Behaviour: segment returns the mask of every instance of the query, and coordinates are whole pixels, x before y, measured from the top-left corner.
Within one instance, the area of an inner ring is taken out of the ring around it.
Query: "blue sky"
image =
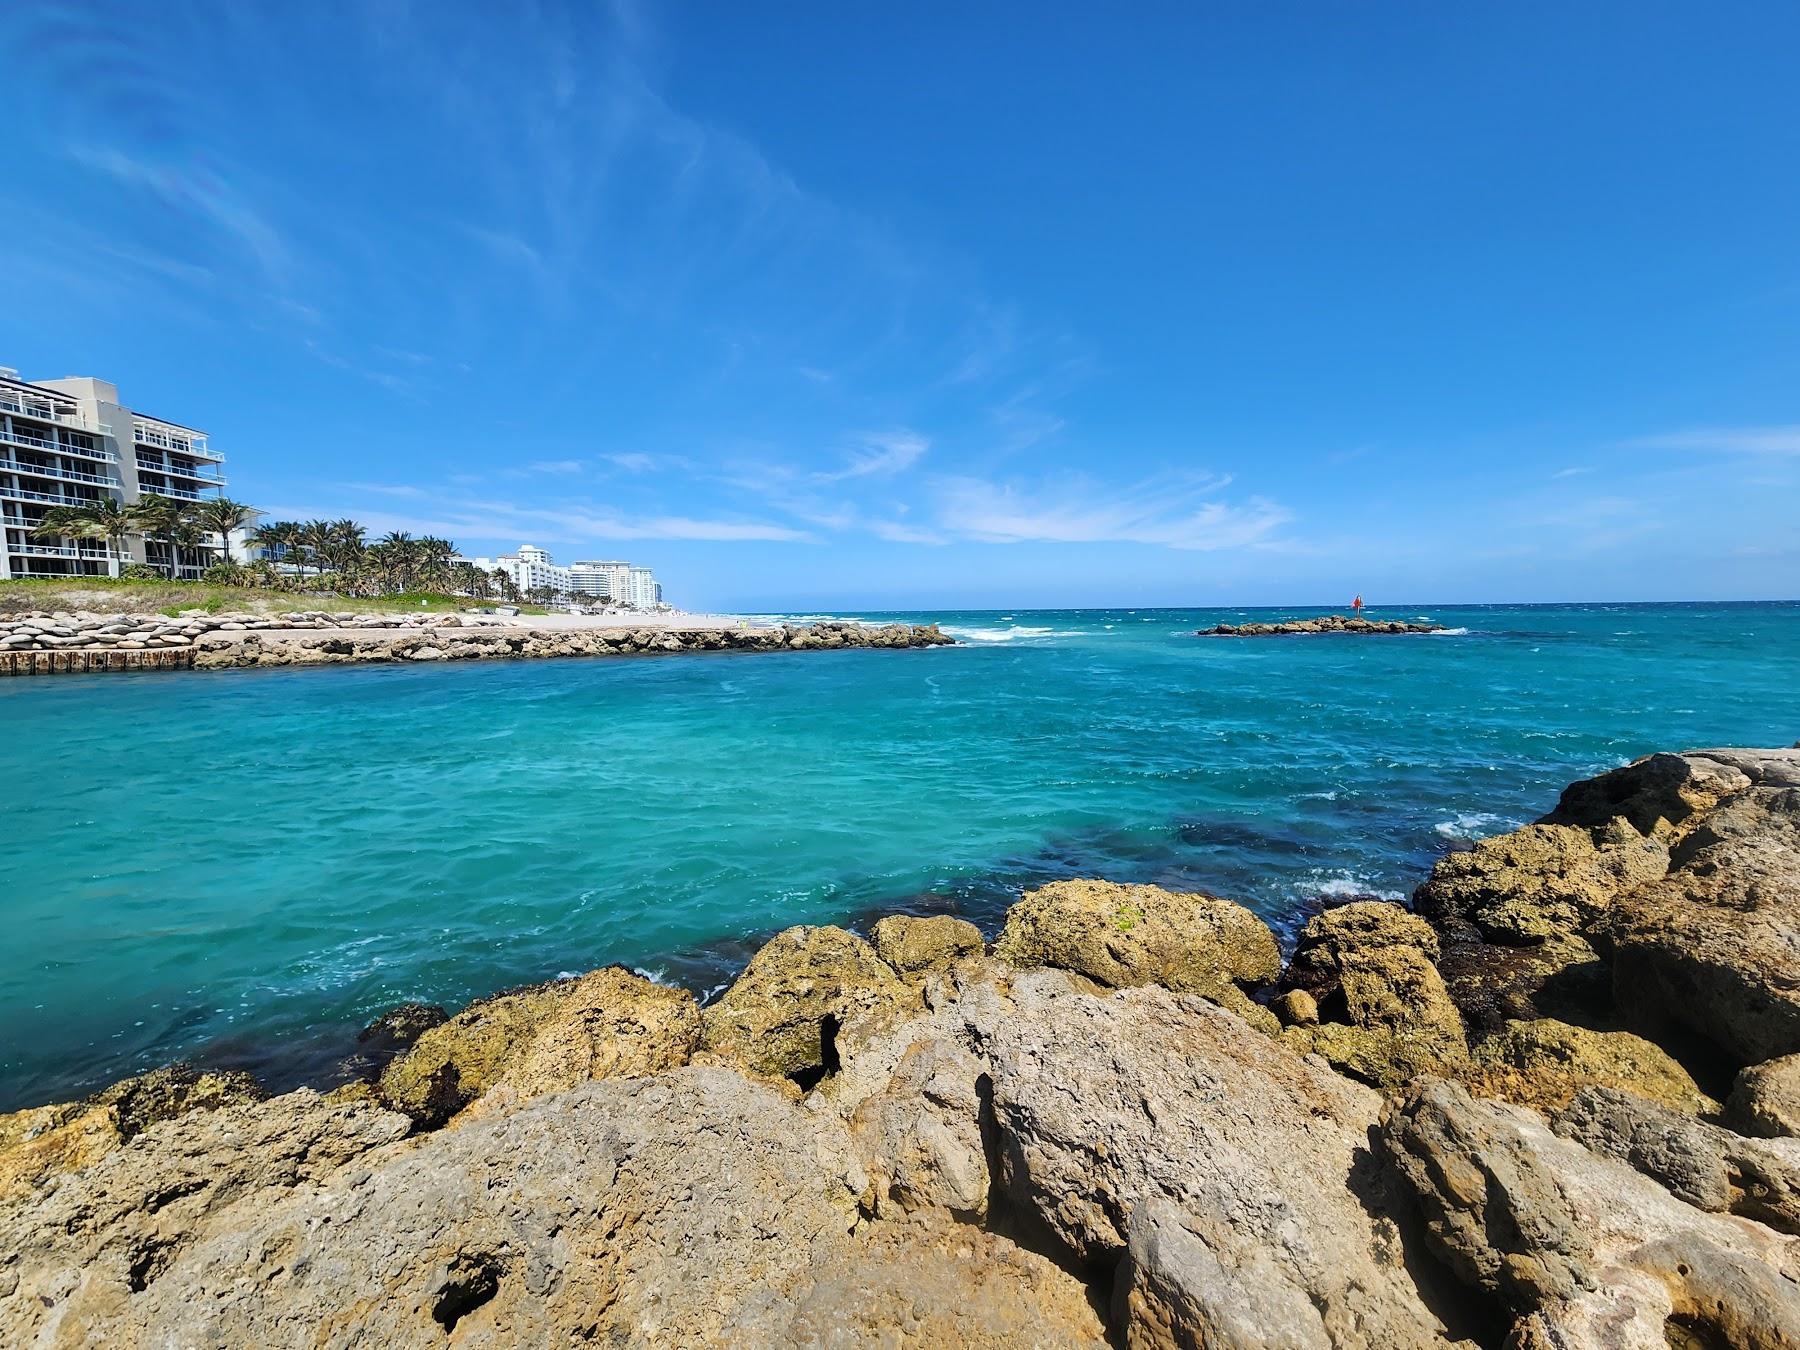
[[[1800,584],[1800,6],[1756,4],[789,5],[26,3],[0,12],[10,114],[0,231],[7,276],[0,359],[30,377],[101,374],[146,412],[203,425],[228,456],[233,495],[283,516],[333,515],[451,537],[473,553],[534,541],[562,558],[623,557],[655,566],[676,602],[722,608],[1343,602],[1795,597]]]

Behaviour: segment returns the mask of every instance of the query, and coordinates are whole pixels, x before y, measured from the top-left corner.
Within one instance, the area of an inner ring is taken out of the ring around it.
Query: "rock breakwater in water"
[[[1250,637],[1317,634],[1358,634],[1377,635],[1434,633],[1445,631],[1442,624],[1369,619],[1332,614],[1304,620],[1268,623],[1254,622],[1237,625],[1221,624],[1196,632],[1200,636]]]
[[[246,1076],[165,1069],[89,1099],[0,1117],[0,1341],[10,1344],[783,1345],[1793,1347],[1800,1310],[1800,749],[1660,754],[1571,787],[1543,821],[1442,859],[1413,902],[1359,901],[1314,917],[1285,968],[1268,928],[1228,899],[1095,881],[1053,883],[1021,898],[994,944],[956,917],[884,918],[869,935],[809,926],[777,934],[712,1005],[617,967],[494,996],[458,1012],[407,1004],[371,1027],[344,1086],[266,1098]]]
[[[616,655],[684,651],[754,651],[924,647],[954,644],[936,625],[822,623],[755,627],[716,624],[565,627],[478,615],[380,615],[320,612],[262,615],[191,611],[174,617],[85,613],[36,613],[0,620],[0,662],[20,673],[131,667],[133,661],[160,669],[170,663],[148,658],[150,653],[181,652],[183,668],[210,669],[354,663]],[[69,654],[70,661],[44,662],[44,654]],[[76,661],[78,653],[107,660]],[[110,660],[122,654],[127,664]]]

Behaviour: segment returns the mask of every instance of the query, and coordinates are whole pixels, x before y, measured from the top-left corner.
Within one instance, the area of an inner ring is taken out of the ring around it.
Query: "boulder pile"
[[[1331,614],[1304,620],[1277,622],[1252,622],[1238,625],[1220,624],[1208,629],[1198,630],[1198,636],[1224,636],[1247,637],[1316,634],[1419,634],[1445,631],[1439,624],[1374,619]]]
[[[934,625],[821,623],[757,628],[673,627],[547,628],[481,614],[369,613],[306,611],[275,615],[224,612],[212,614],[196,608],[173,616],[76,612],[32,612],[0,619],[0,653],[193,651],[195,669],[492,658],[583,656],[707,650],[784,650],[929,647],[954,643]]]
[[[412,1003],[373,1023],[338,1087],[268,1098],[243,1077],[170,1069],[79,1102],[0,1117],[0,1343],[43,1345],[779,1345],[1247,1347],[1781,1347],[1800,1342],[1800,750],[1661,754],[1572,787],[1542,822],[1442,860],[1413,902],[1360,901],[1314,917],[1284,970],[1274,936],[1249,910],[1214,896],[1092,881],[1054,883],[1022,896],[993,946],[962,919],[889,916],[866,937],[837,927],[795,927],[772,938],[712,1004],[617,967],[492,996],[456,1014]]]

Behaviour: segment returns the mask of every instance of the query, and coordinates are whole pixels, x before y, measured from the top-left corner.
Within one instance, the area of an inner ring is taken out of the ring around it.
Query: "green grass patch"
[[[184,610],[200,609],[213,614],[228,611],[270,615],[315,610],[363,613],[446,613],[501,603],[435,593],[414,593],[376,597],[353,597],[330,592],[279,590],[201,582],[80,577],[72,578],[37,578],[0,581],[0,614],[34,610],[84,610],[115,613],[158,613],[172,617]],[[519,610],[526,614],[545,614],[542,606],[521,603]]]

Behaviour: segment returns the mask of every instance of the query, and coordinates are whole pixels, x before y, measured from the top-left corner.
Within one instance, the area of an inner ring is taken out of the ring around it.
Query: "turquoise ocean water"
[[[1079,874],[1209,889],[1249,903],[1286,932],[1330,898],[1407,895],[1443,850],[1541,814],[1566,781],[1653,749],[1800,739],[1800,605],[1385,609],[1383,617],[1431,616],[1453,631],[1428,638],[1197,639],[1197,626],[1287,611],[1172,610],[934,613],[964,644],[934,651],[752,654],[17,680],[0,683],[0,767],[10,788],[0,860],[0,1110],[62,1097],[179,1056],[252,1067],[278,1086],[319,1079],[373,1014],[406,998],[456,1004],[506,986],[620,961],[704,992],[717,988],[766,934],[798,921],[864,924],[885,911],[960,912],[991,928],[1022,886]]]

